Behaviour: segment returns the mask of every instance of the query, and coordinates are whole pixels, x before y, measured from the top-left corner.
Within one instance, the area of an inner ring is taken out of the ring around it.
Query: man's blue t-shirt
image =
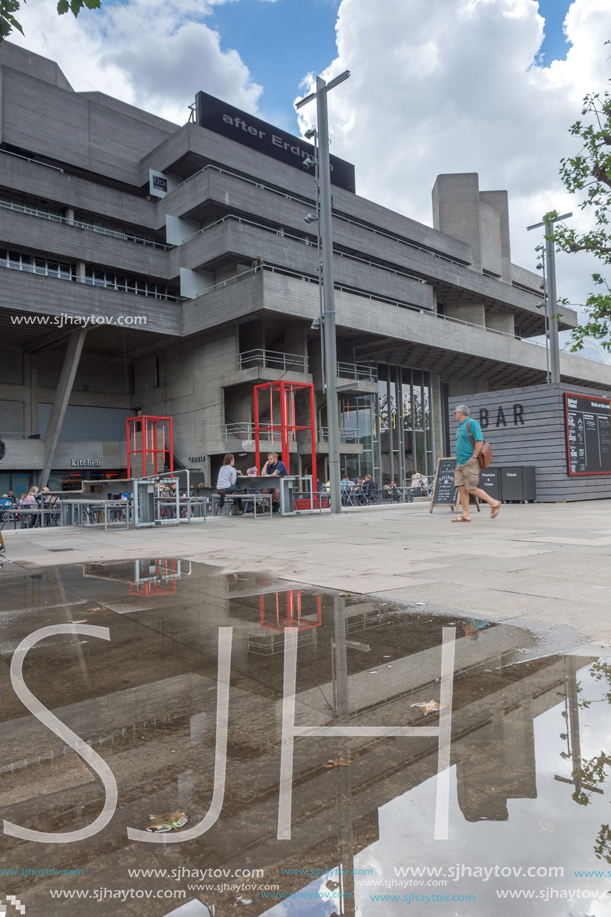
[[[273,466],[268,464],[267,469],[267,474],[277,473],[277,476],[287,476],[288,474],[286,467],[282,461],[278,460]]]
[[[470,430],[474,443],[484,439],[480,425],[475,419],[468,417],[459,425],[456,436],[456,451],[457,465],[465,465],[473,455],[474,450],[469,433]]]

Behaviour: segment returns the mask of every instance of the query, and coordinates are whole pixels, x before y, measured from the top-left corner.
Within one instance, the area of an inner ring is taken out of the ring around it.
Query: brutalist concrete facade
[[[315,207],[314,177],[193,123],[178,126],[98,92],[75,93],[56,64],[6,42],[0,54],[0,427],[8,447],[0,474],[35,477],[46,464],[56,485],[69,476],[125,470],[124,418],[138,412],[173,416],[175,458],[183,467],[203,468],[208,482],[225,451],[242,452],[241,465],[253,462],[253,384],[282,378],[314,383],[317,394],[317,451],[322,462],[327,451],[319,333],[310,326],[320,311],[316,225],[303,220]],[[399,479],[416,466],[432,473],[437,456],[449,453],[447,409],[452,397],[544,383],[546,351],[528,340],[542,331],[540,276],[511,263],[507,195],[501,191],[479,191],[477,174],[438,176],[433,193],[433,229],[335,186],[333,193],[337,324],[344,469]],[[560,364],[564,384],[604,391],[611,389],[611,368],[564,352]],[[309,442],[293,442],[294,470],[308,470]],[[149,193],[152,173],[167,179],[168,194],[160,198]],[[60,443],[52,451],[48,432],[60,418]],[[564,328],[575,325],[576,314],[564,309]],[[250,265],[260,255],[265,266],[254,273]],[[0,477],[0,491],[14,480]]]

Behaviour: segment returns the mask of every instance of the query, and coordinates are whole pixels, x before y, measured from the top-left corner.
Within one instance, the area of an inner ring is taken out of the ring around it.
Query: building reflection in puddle
[[[609,914],[605,878],[574,876],[576,870],[598,870],[610,854],[606,792],[609,675],[606,664],[575,656],[539,656],[530,633],[515,626],[416,612],[365,597],[322,594],[304,587],[287,587],[263,573],[219,575],[213,567],[165,559],[49,568],[42,573],[2,570],[0,598],[3,705],[0,724],[0,796],[5,820],[39,831],[66,832],[91,824],[100,812],[105,797],[97,774],[21,706],[11,689],[9,667],[15,647],[40,627],[73,622],[76,633],[50,638],[29,650],[23,679],[34,695],[105,760],[117,781],[120,803],[108,827],[79,845],[39,844],[0,834],[0,869],[18,871],[1,879],[3,894],[17,895],[30,915],[91,914],[91,900],[51,898],[50,891],[140,890],[151,897],[122,900],[121,914],[167,915],[192,899],[217,916],[242,906],[252,914],[297,915],[428,913],[435,904],[443,914]],[[344,724],[380,731],[401,725],[427,729],[438,726],[443,628],[455,628],[448,841],[434,840],[439,739],[434,735],[306,735],[293,740],[290,839],[277,839],[287,627],[297,642],[294,725],[321,729]],[[146,830],[152,816],[187,815],[187,825],[170,833],[174,839],[203,820],[212,802],[217,713],[217,652],[219,628],[233,628],[226,781],[221,815],[210,830],[182,844],[129,842],[127,828]],[[84,623],[110,628],[110,642],[79,636],[75,628]],[[83,869],[82,875],[17,874],[24,869]],[[539,897],[498,897],[507,892],[529,892]],[[133,875],[140,869],[158,869],[158,875]]]

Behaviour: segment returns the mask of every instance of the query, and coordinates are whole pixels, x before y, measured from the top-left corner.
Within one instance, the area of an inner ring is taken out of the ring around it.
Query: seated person
[[[254,505],[253,501],[248,503],[243,503],[243,514],[254,514]],[[248,477],[256,477],[259,475],[257,465],[247,468],[246,475]],[[246,493],[253,494],[258,494],[261,492],[260,489],[252,488],[248,488]]]
[[[22,497],[20,504],[22,507],[30,510],[38,508],[38,499],[39,490],[37,486],[32,486],[29,490],[28,494]],[[21,528],[34,527],[35,523],[35,518],[29,514],[24,514],[21,521]]]
[[[356,499],[358,504],[362,505],[367,502],[365,484],[364,480],[362,476],[357,476],[356,481]]]
[[[366,474],[364,480],[363,486],[366,497],[368,501],[373,501],[376,495],[377,487],[370,474]]]
[[[226,494],[237,493],[244,493],[243,489],[235,483],[238,471],[235,467],[235,459],[233,454],[226,454],[223,461],[223,464],[219,472],[217,480],[217,491],[221,496],[220,507],[224,507],[224,498]]]
[[[283,477],[289,474],[283,462],[279,461],[277,453],[271,451],[268,455],[266,464],[262,467],[261,476],[270,476]],[[272,492],[274,507],[274,511],[278,510],[280,502],[280,492],[279,488],[274,488]],[[266,488],[261,490],[261,494],[268,494],[270,489]]]

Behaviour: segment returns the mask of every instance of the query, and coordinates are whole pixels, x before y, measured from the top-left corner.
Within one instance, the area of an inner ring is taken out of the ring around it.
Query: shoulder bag
[[[492,463],[494,456],[490,445],[487,441],[483,441],[480,451],[477,457],[480,467],[483,471]],[[469,419],[466,420],[468,434],[474,449],[475,447],[475,442],[469,426]]]

